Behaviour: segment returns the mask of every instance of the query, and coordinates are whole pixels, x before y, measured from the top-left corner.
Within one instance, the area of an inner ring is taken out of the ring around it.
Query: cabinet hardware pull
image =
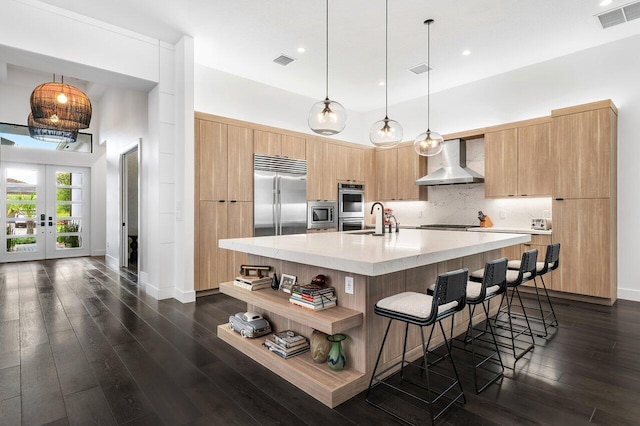
[[[219,203],[223,203],[226,201],[224,200],[219,200]]]
[[[236,200],[230,200],[231,203],[235,203],[238,201]]]
[[[564,201],[564,198],[557,198],[554,200],[559,201]]]

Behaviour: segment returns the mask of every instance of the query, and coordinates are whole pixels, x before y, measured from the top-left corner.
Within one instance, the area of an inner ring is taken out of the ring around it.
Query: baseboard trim
[[[94,257],[106,256],[107,254],[105,253],[107,253],[106,249],[99,249],[95,250],[92,250],[92,252],[91,256]]]
[[[175,288],[174,291],[174,295],[173,297],[177,300],[182,303],[190,303],[195,302],[196,297],[196,293],[194,290],[186,291],[180,290],[182,289]]]
[[[635,289],[623,288],[618,288],[618,298],[621,299],[631,301],[640,302],[640,290]]]
[[[117,271],[120,267],[119,263],[119,259],[116,258],[107,254],[105,254],[105,260],[106,266],[112,269]]]

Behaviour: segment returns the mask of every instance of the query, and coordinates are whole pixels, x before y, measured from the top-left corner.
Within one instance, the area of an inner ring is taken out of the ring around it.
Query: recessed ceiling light
[[[306,51],[304,47],[300,47],[296,50],[298,51],[296,52],[303,53]]]
[[[379,84],[380,86],[384,86],[385,84],[385,82],[384,81],[380,81]]]
[[[471,51],[467,49],[465,49],[462,53],[462,55],[467,56],[469,56],[471,53]]]
[[[600,2],[600,6],[603,7],[605,7],[611,4],[612,2],[612,0],[603,0]]]

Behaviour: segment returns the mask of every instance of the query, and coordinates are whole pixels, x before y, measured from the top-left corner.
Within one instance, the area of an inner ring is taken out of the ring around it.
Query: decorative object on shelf
[[[278,332],[268,336],[263,344],[267,349],[285,359],[301,354],[310,350],[310,344],[306,337],[299,334],[292,330],[287,330]]]
[[[430,77],[432,69],[430,65],[430,27],[434,20],[432,19],[428,19],[423,23],[427,25],[428,31],[428,47],[427,51],[428,55],[427,64],[428,71],[427,72],[427,128],[426,132],[420,134],[414,141],[414,149],[419,155],[426,156],[433,156],[438,154],[442,151],[444,139],[439,133],[433,132],[430,129]]]
[[[335,334],[327,337],[327,339],[331,344],[331,348],[328,355],[327,360],[328,365],[332,370],[339,371],[343,370],[346,364],[346,357],[342,346],[342,342],[348,337],[343,334]]]
[[[274,270],[274,272],[271,281],[271,288],[274,290],[279,290],[280,288],[280,282],[277,275],[277,271]]]
[[[73,143],[77,141],[78,130],[69,130],[52,128],[49,126],[44,125],[37,122],[33,119],[33,115],[30,113],[28,117],[28,129],[30,137],[37,140],[54,143]]]
[[[254,312],[239,312],[234,315],[229,317],[228,327],[233,330],[241,334],[242,337],[249,338],[253,338],[268,334],[271,332],[271,327],[269,322],[263,318],[261,314]]]
[[[326,0],[326,95],[325,99],[314,104],[309,112],[308,123],[311,130],[318,134],[330,136],[342,132],[346,125],[346,110],[340,103],[330,100],[328,95],[329,79],[329,0]]]
[[[244,276],[262,278],[264,273],[265,274],[272,270],[271,269],[271,266],[246,265],[241,265],[239,268],[239,274]]]
[[[283,273],[281,274],[280,285],[280,289],[285,292],[287,293],[291,293],[291,288],[296,284],[297,278],[296,276],[291,275]]]
[[[311,335],[310,340],[311,352],[311,356],[314,362],[319,364],[326,363],[329,352],[331,348],[331,343],[327,340],[328,336],[327,334],[317,330],[314,330]]]
[[[403,133],[402,126],[396,121],[388,118],[388,0],[386,0],[385,3],[385,85],[385,118],[376,122],[371,127],[369,136],[372,143],[376,146],[382,148],[391,148],[396,146],[402,141]]]
[[[77,88],[63,82],[59,83],[55,82],[55,73],[54,76],[54,81],[42,84],[36,87],[33,91],[30,97],[30,105],[34,121],[48,128],[58,130],[76,131],[79,129],[85,129],[89,127],[92,113],[92,107],[89,99],[86,94]]]

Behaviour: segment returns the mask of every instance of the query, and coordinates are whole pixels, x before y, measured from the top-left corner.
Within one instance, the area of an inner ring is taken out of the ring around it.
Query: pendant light
[[[430,62],[430,25],[435,21],[432,19],[428,19],[423,23],[427,25],[428,31],[428,56],[427,65],[428,69],[427,74],[427,119],[427,128],[426,132],[420,134],[414,141],[414,148],[417,153],[422,156],[433,156],[439,154],[443,148],[443,137],[438,133],[430,131],[430,75],[431,71]]]
[[[78,130],[66,130],[47,127],[35,121],[31,113],[28,115],[28,129],[30,137],[37,140],[54,143],[73,143],[77,141]]]
[[[39,85],[33,91],[30,98],[30,103],[33,120],[46,128],[63,131],[75,131],[88,128],[91,120],[92,108],[89,98],[80,90],[73,86],[63,83],[56,83],[54,73],[53,81]]]
[[[328,94],[329,48],[329,0],[326,0],[326,95],[325,99],[314,104],[309,112],[308,123],[310,129],[316,133],[323,135],[334,135],[339,133],[346,127],[346,110],[340,103],[330,100]]]
[[[396,121],[388,118],[388,0],[385,0],[385,115],[384,119],[375,122],[371,128],[369,136],[372,143],[376,146],[382,148],[391,148],[397,146],[402,140],[403,134],[403,130],[400,124]]]

